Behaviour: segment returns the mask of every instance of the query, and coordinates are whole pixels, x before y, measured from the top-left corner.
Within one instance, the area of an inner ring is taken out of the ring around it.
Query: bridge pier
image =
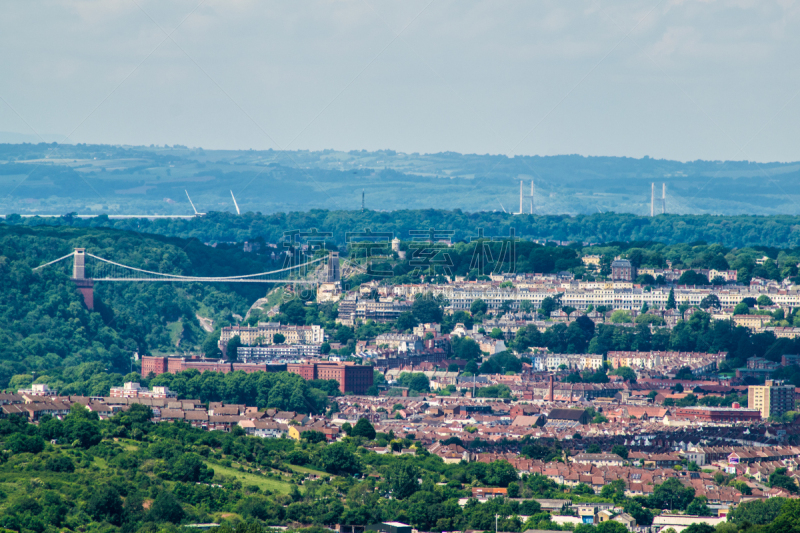
[[[82,296],[85,304],[89,310],[93,310],[94,306],[93,297],[93,280],[85,278],[85,248],[76,248],[73,257],[73,275],[72,279]]]

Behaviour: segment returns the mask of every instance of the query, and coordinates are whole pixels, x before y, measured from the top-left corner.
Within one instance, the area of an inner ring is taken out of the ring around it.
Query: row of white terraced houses
[[[446,298],[452,308],[468,310],[474,301],[479,299],[487,303],[490,308],[498,308],[506,301],[510,302],[513,310],[519,309],[520,302],[530,302],[532,308],[537,309],[546,297],[560,297],[561,304],[585,311],[590,305],[594,307],[603,306],[614,309],[633,310],[641,309],[646,302],[649,308],[665,308],[669,297],[670,288],[654,288],[648,292],[641,288],[621,289],[599,289],[593,290],[556,288],[535,290],[491,287],[483,288],[460,287],[444,285],[419,286],[419,293],[428,293]],[[684,302],[692,306],[698,306],[706,296],[715,295],[723,307],[733,307],[747,297],[756,299],[762,295],[766,295],[777,305],[791,308],[800,306],[800,290],[770,290],[742,287],[721,289],[699,288],[674,288],[674,295],[677,306]]]

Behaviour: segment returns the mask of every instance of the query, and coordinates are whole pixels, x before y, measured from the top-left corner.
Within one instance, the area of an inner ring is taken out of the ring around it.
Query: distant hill
[[[101,145],[0,144],[0,193],[5,198],[3,213],[63,214],[67,213],[150,214],[193,214],[184,191],[188,191],[199,211],[235,211],[230,193],[232,189],[243,212],[270,213],[316,209],[339,210],[360,209],[362,189],[368,210],[431,209],[513,212],[519,210],[520,179],[527,194],[532,179],[535,183],[535,211],[540,214],[589,214],[609,211],[642,215],[650,214],[651,182],[656,184],[656,197],[660,197],[662,183],[667,185],[667,213],[690,214],[800,214],[800,162],[757,163],[742,161],[701,161],[683,162],[646,158],[562,156],[513,157],[452,153],[408,154],[391,151],[233,151],[183,147],[136,147]],[[526,199],[525,212],[531,207]]]

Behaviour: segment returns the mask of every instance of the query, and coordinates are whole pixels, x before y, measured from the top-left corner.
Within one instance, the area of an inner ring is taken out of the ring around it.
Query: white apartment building
[[[574,288],[570,283],[570,288],[554,287],[526,288],[518,287],[501,289],[490,284],[448,284],[446,285],[430,285],[424,290],[418,288],[416,292],[430,292],[448,299],[451,309],[460,310],[468,310],[474,300],[481,299],[492,309],[498,309],[505,301],[510,301],[513,310],[519,309],[519,304],[524,301],[529,301],[533,309],[537,309],[546,297],[560,297],[561,304],[583,310],[589,307],[605,306],[613,309],[638,310],[646,303],[651,308],[665,308],[669,297],[670,288],[660,287],[647,291],[641,288],[619,288],[606,284],[597,288]],[[770,290],[766,288],[746,287],[727,287],[719,289],[711,288],[674,288],[676,304],[686,303],[691,306],[698,306],[707,295],[716,295],[723,307],[733,307],[747,297],[757,298],[761,295],[766,295],[777,305],[784,307],[800,307],[800,290]]]
[[[541,354],[532,356],[532,367],[534,371],[557,371],[561,365],[565,365],[569,370],[575,370],[579,371],[588,370],[596,370],[602,367],[603,363],[603,356],[600,354]]]
[[[259,322],[256,327],[244,326],[229,326],[222,328],[218,345],[223,350],[227,347],[227,343],[235,336],[238,335],[243,345],[271,345],[276,334],[284,335],[285,340],[283,344],[322,344],[324,340],[324,330],[320,325],[303,326],[283,325],[277,322]]]

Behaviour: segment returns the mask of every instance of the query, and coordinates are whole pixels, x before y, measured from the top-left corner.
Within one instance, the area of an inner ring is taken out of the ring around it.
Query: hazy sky
[[[468,153],[622,155],[682,159],[800,160],[797,144],[800,113],[800,2],[756,0],[692,1],[682,0],[510,2],[432,1],[226,1],[102,0],[40,1],[4,2],[0,28],[0,131],[68,135],[71,142],[138,144],[168,144],[237,149],[392,149],[409,152],[455,151]]]

